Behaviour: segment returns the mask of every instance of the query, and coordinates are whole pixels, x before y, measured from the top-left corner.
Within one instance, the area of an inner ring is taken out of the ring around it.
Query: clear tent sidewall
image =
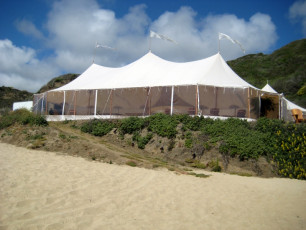
[[[64,119],[72,116],[84,116],[88,118],[93,118],[95,117],[102,118],[134,116],[146,116],[158,113],[200,115],[230,117],[242,117],[255,119],[259,117],[260,109],[260,90],[249,88],[218,87],[214,86],[196,85],[186,85],[182,86],[166,86],[112,89],[75,90],[63,91],[49,91],[45,93],[34,95],[34,107],[33,111],[37,114],[56,116],[60,116]]]

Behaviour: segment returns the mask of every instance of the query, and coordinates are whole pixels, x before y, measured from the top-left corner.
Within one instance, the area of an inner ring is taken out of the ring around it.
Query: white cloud
[[[200,20],[196,18],[197,12],[189,7],[182,7],[176,12],[166,12],[152,22],[145,12],[145,5],[137,5],[131,8],[128,13],[121,18],[116,17],[115,12],[101,8],[94,0],[87,1],[81,0],[74,1],[65,0],[55,3],[49,15],[47,27],[51,35],[50,42],[57,56],[56,61],[60,67],[67,71],[81,72],[90,65],[94,52],[93,48],[96,41],[102,44],[115,47],[117,51],[101,50],[96,50],[96,63],[111,66],[120,66],[135,60],[145,54],[148,50],[148,33],[149,29],[165,35],[177,41],[178,45],[171,44],[157,39],[152,39],[152,51],[164,58],[175,61],[188,61],[203,58],[215,54],[218,50],[218,32],[226,33],[241,42],[248,53],[263,52],[269,49],[277,41],[276,29],[269,15],[258,13],[251,16],[249,20],[242,19],[230,14],[218,15],[210,15]],[[221,41],[221,52],[225,59],[232,59],[243,55],[239,47],[225,41]]]
[[[96,0],[63,0],[54,2],[43,27],[46,29],[45,44],[49,49],[53,50],[53,55],[46,60],[38,60],[34,49],[17,47],[10,43],[9,47],[14,57],[9,65],[17,64],[9,70],[0,70],[0,74],[5,74],[5,78],[1,78],[6,85],[14,85],[8,83],[15,81],[14,86],[25,88],[24,77],[33,82],[32,88],[38,89],[42,84],[42,76],[48,80],[58,72],[66,72],[81,73],[91,65],[94,54],[95,42],[116,48],[116,51],[104,49],[96,49],[95,62],[102,65],[111,66],[121,66],[136,60],[149,51],[149,29],[178,41],[178,45],[158,39],[151,38],[152,52],[163,58],[173,61],[191,61],[207,57],[218,52],[218,32],[224,33],[241,42],[248,53],[265,52],[275,43],[277,38],[275,26],[269,15],[256,13],[247,20],[231,14],[215,15],[211,14],[203,18],[198,18],[196,11],[189,7],[181,7],[177,12],[165,12],[153,21],[147,15],[145,5],[137,5],[130,8],[126,15],[118,18],[114,11],[101,8]],[[226,40],[221,40],[221,53],[225,59],[232,59],[244,55],[238,46]],[[28,21],[22,21],[18,23],[19,31],[30,34],[37,38],[44,36],[37,29],[34,24]],[[5,56],[9,57],[6,50]],[[0,66],[7,60],[3,60]]]
[[[306,35],[306,1],[297,1],[290,7],[289,11],[289,15],[292,20],[296,21],[301,21],[302,25],[302,30],[305,37]]]
[[[43,35],[36,27],[32,22],[25,19],[21,20],[17,20],[15,23],[16,26],[19,31],[26,35],[32,36],[38,39],[44,39],[44,37]]]
[[[16,47],[11,41],[6,39],[7,40],[0,40],[0,85],[11,86],[18,89],[26,90],[31,92],[35,92],[44,84],[51,78],[56,76],[59,72],[53,67],[48,63],[41,61],[36,58],[36,53],[33,49],[25,47]]]

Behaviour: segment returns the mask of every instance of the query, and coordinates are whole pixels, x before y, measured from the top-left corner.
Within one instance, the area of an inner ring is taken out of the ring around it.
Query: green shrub
[[[87,133],[97,136],[103,136],[109,133],[115,126],[111,121],[103,120],[97,120],[95,119],[88,122],[82,124],[81,129],[81,131]]]
[[[207,166],[199,161],[198,160],[194,160],[193,164],[190,166],[196,168],[205,169]]]
[[[148,124],[148,130],[152,132],[157,134],[162,137],[166,137],[169,139],[175,138],[177,133],[176,126],[177,128],[178,120],[174,117],[176,116],[172,116],[163,114],[156,114],[151,116],[146,119],[146,123]]]
[[[192,139],[186,139],[185,142],[185,147],[190,149],[194,146],[192,145],[193,143]]]
[[[191,132],[187,132],[185,136],[186,140],[185,138],[185,147],[191,149],[193,146],[193,140],[192,133]]]
[[[126,162],[126,164],[132,167],[136,167],[137,165],[137,163],[133,161],[130,161]]]
[[[132,140],[137,142],[138,148],[143,149],[144,149],[147,143],[152,139],[153,135],[152,133],[148,133],[145,137],[143,137],[138,133],[140,132],[135,132],[132,137]]]
[[[211,167],[213,172],[221,172],[222,169],[220,165],[219,166],[219,161],[217,158],[215,161],[213,160],[209,162],[209,167]]]
[[[121,135],[127,134],[131,134],[135,132],[136,131],[140,131],[144,126],[144,119],[136,117],[130,117],[122,120],[120,125],[119,126],[119,131]]]
[[[16,123],[22,124],[23,125],[27,125],[27,124],[31,125],[42,126],[46,126],[49,124],[48,123],[44,117],[40,115],[36,115],[29,111],[25,109],[20,109],[11,112],[5,115],[0,118],[0,129],[6,128]]]

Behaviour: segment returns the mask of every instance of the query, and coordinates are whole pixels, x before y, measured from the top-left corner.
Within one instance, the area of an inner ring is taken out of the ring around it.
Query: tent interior
[[[166,61],[149,52],[143,57],[128,65],[117,68],[111,68],[92,64],[86,71],[73,81],[59,88],[34,96],[34,106],[33,111],[38,114],[47,115],[47,119],[52,120],[106,118],[117,118],[131,116],[146,116],[158,113],[199,115],[215,117],[235,117],[255,119],[261,117],[263,101],[269,99],[273,102],[273,109],[269,109],[265,115],[272,118],[279,118],[280,111],[279,94],[265,92],[262,97],[262,91],[244,81],[228,66],[219,53],[208,58],[192,62],[178,63]]]

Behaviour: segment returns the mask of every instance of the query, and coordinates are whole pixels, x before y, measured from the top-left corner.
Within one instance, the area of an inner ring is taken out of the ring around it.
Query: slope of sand
[[[30,150],[0,143],[0,229],[121,229],[173,229],[177,230],[182,229],[257,229],[306,229],[306,181],[302,181],[286,179],[275,179],[252,178],[214,173],[208,178],[198,178],[187,175],[177,175],[173,172],[162,170],[151,170],[113,165],[86,160],[82,158],[59,155],[48,152]]]

